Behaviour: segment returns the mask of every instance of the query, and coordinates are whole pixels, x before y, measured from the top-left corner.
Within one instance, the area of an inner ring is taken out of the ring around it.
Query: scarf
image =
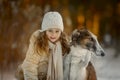
[[[62,51],[61,44],[59,41],[55,44],[54,44],[50,42],[49,41],[50,53],[48,66],[47,79],[48,80],[63,80],[63,64]]]

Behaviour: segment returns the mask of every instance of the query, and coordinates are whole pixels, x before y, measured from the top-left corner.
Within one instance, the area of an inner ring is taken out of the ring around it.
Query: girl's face
[[[61,30],[57,28],[51,28],[47,30],[46,29],[46,34],[48,39],[52,42],[54,43],[55,42],[59,39],[61,34]]]

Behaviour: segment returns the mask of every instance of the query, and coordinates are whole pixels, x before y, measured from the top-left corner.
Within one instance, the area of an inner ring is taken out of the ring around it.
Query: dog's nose
[[[105,52],[101,51],[101,56],[105,56]]]

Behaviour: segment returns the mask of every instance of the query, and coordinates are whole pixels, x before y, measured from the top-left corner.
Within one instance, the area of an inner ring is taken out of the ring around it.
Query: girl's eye
[[[57,34],[59,31],[56,31]]]
[[[52,30],[47,30],[50,32],[52,32]]]
[[[59,33],[61,31],[59,30],[55,30],[49,29],[48,32],[55,33]]]

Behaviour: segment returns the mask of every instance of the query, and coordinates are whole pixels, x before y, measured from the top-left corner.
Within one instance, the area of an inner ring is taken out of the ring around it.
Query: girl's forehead
[[[50,28],[47,30],[61,30],[58,28]]]

